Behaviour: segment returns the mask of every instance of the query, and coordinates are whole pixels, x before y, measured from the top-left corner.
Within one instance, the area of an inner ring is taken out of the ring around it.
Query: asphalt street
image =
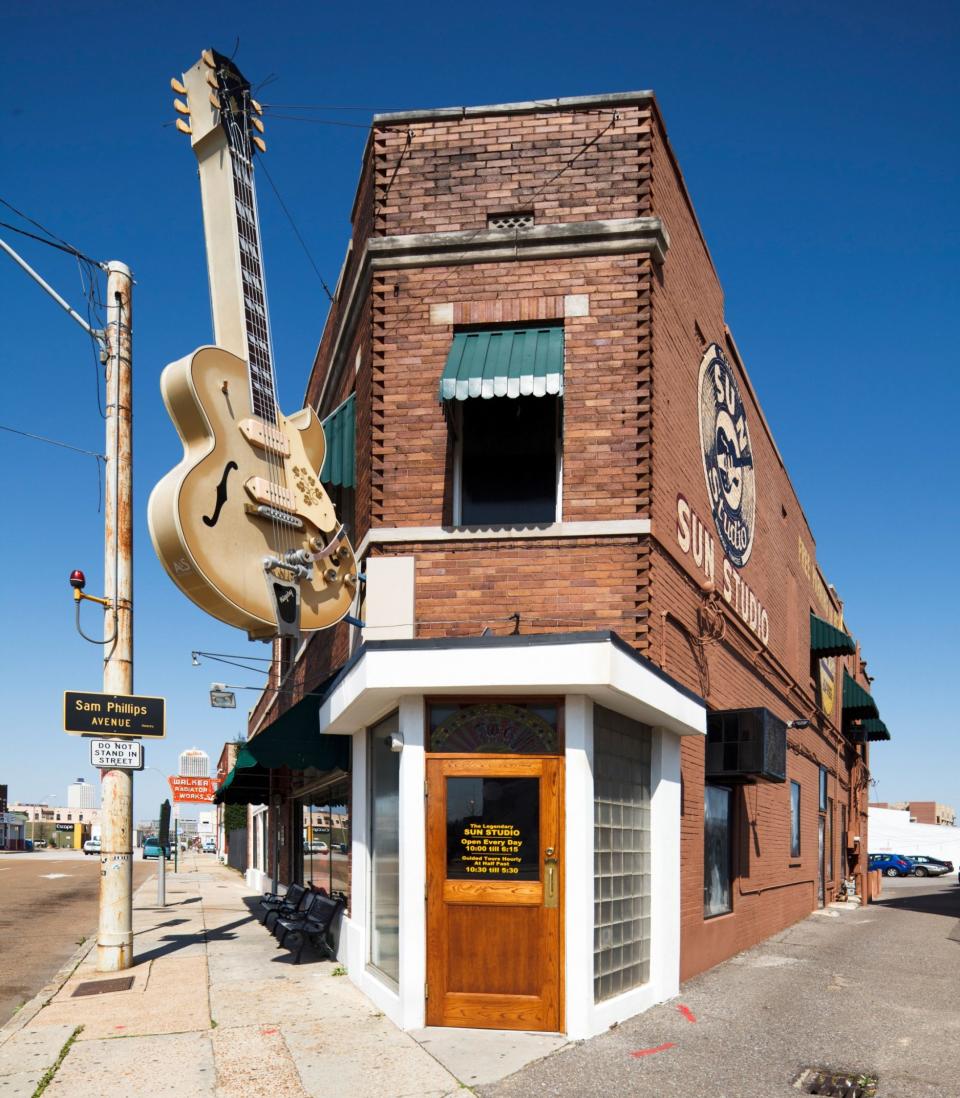
[[[32,853],[13,853],[0,855],[0,1026],[21,1006],[34,996],[73,954],[82,941],[96,933],[99,878],[99,857],[83,855],[81,851],[48,851]],[[155,863],[138,858],[134,859],[134,889],[155,871]]]
[[[764,943],[685,983],[679,997],[588,1041],[573,1044],[499,1082],[476,1090],[484,1098],[530,1098],[537,1095],[595,1098],[799,1098],[794,1082],[806,1066],[878,1076],[878,1098],[960,1098],[960,886],[955,873],[939,879],[884,879],[882,900],[865,908],[831,909],[811,916]]]

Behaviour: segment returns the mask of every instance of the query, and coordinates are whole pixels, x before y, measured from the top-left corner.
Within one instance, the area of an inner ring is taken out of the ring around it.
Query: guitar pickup
[[[292,513],[296,513],[296,502],[293,492],[284,486],[267,480],[261,477],[251,477],[245,483],[245,489],[255,502]]]
[[[278,427],[253,418],[247,418],[239,422],[238,427],[242,435],[254,446],[267,452],[286,457],[290,457],[290,447],[287,437]]]

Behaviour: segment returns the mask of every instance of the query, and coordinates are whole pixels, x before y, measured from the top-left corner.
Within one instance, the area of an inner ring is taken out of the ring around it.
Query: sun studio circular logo
[[[707,348],[700,366],[698,387],[700,437],[706,483],[714,520],[721,544],[732,563],[740,569],[750,558],[754,536],[756,493],[753,459],[744,406],[735,376],[718,345],[713,344]]]

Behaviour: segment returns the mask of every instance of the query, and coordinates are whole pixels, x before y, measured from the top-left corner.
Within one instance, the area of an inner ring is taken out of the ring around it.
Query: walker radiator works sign
[[[215,789],[214,779],[203,777],[169,776],[168,781],[172,792],[172,796],[175,803],[212,803]]]

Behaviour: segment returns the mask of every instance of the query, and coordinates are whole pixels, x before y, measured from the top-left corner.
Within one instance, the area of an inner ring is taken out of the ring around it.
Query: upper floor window
[[[356,438],[355,417],[355,394],[352,394],[322,421],[326,445],[324,461],[319,477],[327,490],[339,521],[345,526],[348,535],[352,538],[355,524],[356,475],[355,442]]]
[[[441,380],[440,397],[446,402],[453,435],[453,520],[455,525],[519,525],[552,523],[560,519],[562,455],[563,329],[558,326],[542,326],[533,328],[491,329],[456,333]]]

